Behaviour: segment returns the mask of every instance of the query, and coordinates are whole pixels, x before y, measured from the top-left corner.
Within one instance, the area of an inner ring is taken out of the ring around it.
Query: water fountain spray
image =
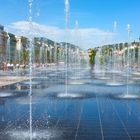
[[[129,92],[129,87],[130,73],[130,52],[131,38],[131,30],[132,32],[131,27],[129,23],[127,26],[128,39],[128,43],[126,51],[127,49],[127,54],[126,58],[127,56],[126,69],[126,93],[122,94],[124,95],[120,95],[117,97],[124,99],[139,99],[140,98],[139,95],[134,94]]]
[[[69,0],[65,0],[65,15],[66,13],[65,17],[66,29],[68,28],[68,24],[69,16]]]
[[[10,63],[11,56],[10,55],[11,51],[10,50],[10,37],[7,31],[7,44],[6,55],[7,59],[9,62]]]
[[[128,24],[127,27],[128,38],[129,40],[128,40],[127,53],[127,96],[129,94],[128,91],[128,86],[130,73],[130,59],[129,55],[130,51],[129,53],[130,42],[130,38],[131,28],[130,24]]]
[[[68,76],[68,45],[66,42],[65,49],[65,53],[66,57],[65,60],[66,58],[65,62],[66,60],[65,68],[66,72],[65,70],[65,81],[66,79],[65,91],[66,95],[68,90],[67,88]],[[66,31],[68,30],[68,26],[69,16],[69,0],[65,0],[65,15],[66,13],[65,17]]]
[[[14,55],[18,56],[15,58],[18,59],[18,63],[20,66],[21,58],[21,37],[17,36],[15,36],[16,40],[16,54]]]
[[[117,69],[116,64],[117,63],[116,60],[117,59],[116,54],[116,50],[117,52],[115,45],[115,38],[113,40],[114,43],[113,48],[113,82],[108,84],[108,85],[113,86],[119,86],[123,84],[119,83],[116,82],[115,73]],[[114,37],[116,36],[117,24],[116,20],[115,22],[114,20],[114,28],[113,26]]]
[[[113,69],[115,72],[116,68],[116,64],[115,66],[116,62],[116,58],[115,51],[116,53],[115,43],[113,48],[115,48],[113,50],[114,54],[113,63]],[[116,34],[117,26],[117,22],[115,20],[114,22],[114,28],[113,26],[114,37]],[[116,43],[114,41],[112,42]]]
[[[114,28],[114,33],[116,33],[117,25],[117,21],[114,21],[114,26],[113,30]]]
[[[79,45],[78,39],[77,38],[78,37],[78,32],[80,32],[78,30],[79,29],[79,23],[78,23],[78,20],[75,21],[75,38],[76,40],[75,40],[75,44]],[[79,71],[80,68],[80,65],[79,65],[79,60],[81,60],[79,59],[79,49],[78,48],[76,49],[76,54],[75,54],[75,57],[76,59],[75,59],[75,64],[78,64],[78,67],[75,69],[75,75],[77,71]],[[77,66],[77,65],[76,65]]]
[[[29,90],[30,104],[29,110],[30,114],[29,116],[31,117],[29,117],[30,123],[30,131],[29,129],[30,136],[30,140],[32,140],[32,46],[33,48],[32,41],[33,41],[31,35],[32,37],[32,31],[31,33],[32,25],[32,8],[33,0],[28,0],[29,8],[29,38],[30,36],[29,41],[29,71],[30,83]]]

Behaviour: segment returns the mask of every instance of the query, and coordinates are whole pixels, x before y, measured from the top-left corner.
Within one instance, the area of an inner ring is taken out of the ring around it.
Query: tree
[[[95,63],[96,50],[97,49],[89,49],[89,61],[91,65],[94,65]]]
[[[23,57],[23,63],[26,65],[28,63],[29,57],[29,50],[24,48],[23,51],[23,55],[22,53]]]

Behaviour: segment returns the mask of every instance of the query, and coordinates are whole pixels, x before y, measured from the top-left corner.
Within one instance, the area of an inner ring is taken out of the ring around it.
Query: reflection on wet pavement
[[[114,82],[111,81],[112,73],[107,73],[102,79],[100,74],[91,73],[89,69],[85,70],[81,69],[75,72],[71,70],[69,72],[67,85],[68,91],[67,95],[65,92],[65,88],[66,80],[65,82],[64,71],[58,70],[51,72],[47,70],[41,73],[42,77],[35,75],[37,76],[33,79],[32,102],[32,127],[33,131],[32,138],[34,140],[99,140],[140,140],[140,97],[140,88],[139,81],[132,80],[129,84],[129,98],[123,98],[126,92],[126,82],[123,76],[119,73],[113,73],[117,78],[117,83],[121,82],[122,84],[107,84]],[[1,87],[0,90],[0,140],[29,140],[29,81],[24,81],[9,86]],[[130,98],[134,96],[138,98]]]

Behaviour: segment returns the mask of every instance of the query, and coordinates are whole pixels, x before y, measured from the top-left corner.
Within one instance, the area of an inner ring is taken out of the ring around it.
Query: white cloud
[[[95,47],[99,45],[106,44],[111,42],[114,35],[113,33],[108,31],[104,31],[100,29],[96,28],[85,28],[71,29],[65,30],[67,29],[62,29],[58,27],[54,26],[50,26],[39,24],[35,22],[33,22],[31,27],[30,27],[28,22],[26,21],[17,21],[19,22],[15,22],[8,26],[9,28],[8,30],[14,33],[19,35],[23,35],[28,37],[32,35],[33,36],[39,36],[48,38],[58,42],[67,41],[74,44],[78,45],[85,49],[87,49],[91,47]],[[29,34],[30,33],[32,34]]]

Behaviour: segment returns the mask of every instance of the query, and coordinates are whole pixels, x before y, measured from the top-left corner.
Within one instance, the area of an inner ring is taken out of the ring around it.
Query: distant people
[[[6,63],[2,62],[2,68],[4,72],[5,70],[5,64]]]
[[[11,69],[10,68],[10,63],[8,63],[7,66],[7,70]]]
[[[16,64],[16,68],[20,69],[19,68],[19,64]]]
[[[7,71],[8,67],[7,69],[7,63],[5,62],[3,62],[3,71]]]
[[[25,69],[26,68],[26,64],[24,64],[23,68]]]
[[[10,66],[12,71],[14,70],[14,65],[13,62]]]

